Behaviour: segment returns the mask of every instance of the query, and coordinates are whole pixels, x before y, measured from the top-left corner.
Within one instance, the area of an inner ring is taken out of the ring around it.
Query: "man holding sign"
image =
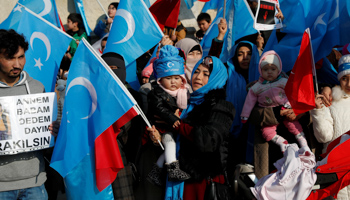
[[[24,198],[31,199],[47,199],[47,193],[44,186],[44,182],[46,181],[45,164],[42,150],[38,150],[10,155],[0,155],[0,199],[20,199]],[[0,29],[0,97],[11,96],[25,95],[29,94],[44,93],[45,91],[43,84],[29,76],[23,69],[26,62],[25,52],[28,48],[28,42],[25,41],[24,37],[13,30],[8,30]],[[5,143],[13,150],[14,150],[23,143],[9,142]],[[50,124],[49,129],[52,132],[57,133],[57,125]],[[0,145],[0,151],[2,151],[8,146],[4,145]],[[2,110],[7,109],[3,103],[2,105]]]

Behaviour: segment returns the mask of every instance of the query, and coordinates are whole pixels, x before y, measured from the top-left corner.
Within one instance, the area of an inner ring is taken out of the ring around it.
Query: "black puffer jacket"
[[[160,87],[159,86],[159,85],[155,83],[156,84],[152,84],[153,88],[148,94],[148,116],[151,120],[151,121],[156,127],[161,128],[170,128],[177,120],[181,120],[174,114],[177,109],[178,109],[176,101],[176,99],[169,94]],[[159,124],[156,124],[155,122],[154,115],[156,115],[160,117],[162,121],[166,121],[165,122],[170,125]]]
[[[194,141],[181,137],[180,149],[179,154],[180,168],[191,175],[191,181],[201,181],[209,176],[214,177],[223,173],[226,167],[228,152],[228,145],[229,131],[235,115],[235,109],[231,102],[225,101],[226,93],[224,89],[211,90],[205,97],[205,100],[201,104],[194,107],[192,111],[188,114],[187,118],[182,121],[182,123],[186,123],[193,127],[190,134]]]

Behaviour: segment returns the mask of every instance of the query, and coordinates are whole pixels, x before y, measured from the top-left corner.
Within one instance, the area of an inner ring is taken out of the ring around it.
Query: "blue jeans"
[[[42,200],[46,200],[48,199],[48,195],[45,188],[44,183],[43,185],[36,187],[29,188],[23,189],[15,190],[0,192],[0,200]]]

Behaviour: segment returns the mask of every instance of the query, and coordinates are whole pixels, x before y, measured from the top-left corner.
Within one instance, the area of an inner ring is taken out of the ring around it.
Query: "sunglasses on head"
[[[203,64],[209,67],[210,68],[214,67],[213,66],[213,60],[211,56],[207,56],[203,59],[202,64]]]

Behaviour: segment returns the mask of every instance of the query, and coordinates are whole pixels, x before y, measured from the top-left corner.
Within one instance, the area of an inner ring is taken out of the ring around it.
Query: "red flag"
[[[315,104],[315,96],[313,78],[314,65],[310,35],[309,28],[304,32],[299,53],[298,57],[294,65],[286,85],[285,90],[286,95],[292,107],[295,114],[297,115],[308,111],[316,107]]]
[[[124,168],[123,162],[122,160],[117,142],[117,136],[120,132],[120,128],[138,114],[133,107],[120,118],[111,126],[95,139],[95,160],[96,166],[95,170],[96,174],[96,186],[100,192],[113,182],[117,176],[117,174],[120,170]]]
[[[165,26],[173,28],[177,28],[178,19],[180,8],[180,0],[157,0],[149,9],[152,14],[154,18],[157,22],[161,30],[163,30]]]

